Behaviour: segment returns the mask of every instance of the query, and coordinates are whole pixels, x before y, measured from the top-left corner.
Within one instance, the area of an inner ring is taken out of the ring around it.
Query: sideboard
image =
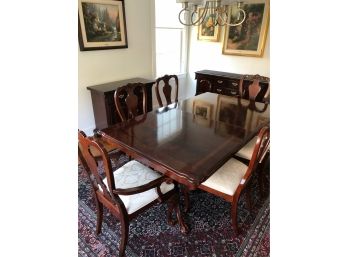
[[[147,111],[152,111],[152,87],[155,81],[142,78],[133,78],[129,79],[111,82],[92,86],[88,86],[87,89],[91,91],[91,95],[94,114],[96,129],[102,129],[122,121],[116,111],[116,107],[114,101],[114,93],[117,88],[128,84],[129,83],[144,83],[146,88],[146,92],[148,97],[147,102]]]
[[[210,70],[203,70],[195,72],[195,79],[197,80],[196,85],[196,95],[201,94],[205,92],[209,92],[221,94],[231,96],[239,96],[239,86],[240,80],[243,75],[239,74],[216,71]],[[266,81],[262,80],[260,82],[261,89],[260,93],[256,99],[256,101],[261,102],[263,101],[264,96],[270,84]],[[247,88],[252,82],[251,80],[245,79],[243,83],[243,88]]]

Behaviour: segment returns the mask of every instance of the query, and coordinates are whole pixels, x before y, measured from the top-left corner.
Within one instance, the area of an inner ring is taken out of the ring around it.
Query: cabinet
[[[88,86],[87,89],[91,91],[91,95],[93,108],[96,127],[98,129],[102,129],[122,121],[116,111],[116,107],[114,101],[114,93],[117,88],[125,85],[129,83],[144,83],[146,88],[146,92],[148,97],[147,102],[147,110],[152,112],[152,87],[155,81],[142,78],[131,78],[131,79],[116,81],[111,82],[92,86]]]
[[[201,94],[205,92],[209,92],[221,94],[231,96],[239,96],[239,86],[240,80],[243,75],[239,74],[216,71],[210,70],[203,70],[195,72],[195,79],[197,80],[196,85],[196,95]],[[261,92],[255,100],[261,102],[264,96],[267,91],[269,84],[267,81],[260,80]],[[247,88],[253,81],[245,79],[243,83],[243,88]]]

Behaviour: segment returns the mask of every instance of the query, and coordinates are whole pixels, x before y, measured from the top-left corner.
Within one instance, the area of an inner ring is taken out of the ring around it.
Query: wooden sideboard
[[[240,80],[243,75],[239,74],[216,71],[210,70],[202,70],[195,72],[195,79],[197,80],[196,87],[196,95],[201,94],[205,92],[209,92],[221,94],[231,96],[239,96],[239,86]],[[261,79],[260,84],[262,89],[260,93],[256,99],[257,102],[262,102],[264,96],[267,91],[269,84],[267,81],[262,81]],[[248,87],[253,81],[245,79],[243,83],[243,87]]]
[[[91,91],[91,95],[93,107],[96,129],[102,129],[108,127],[121,121],[119,116],[116,111],[114,100],[114,93],[117,88],[125,85],[129,83],[145,83],[148,98],[147,105],[147,110],[152,112],[152,87],[155,81],[142,78],[131,78],[131,79],[116,81],[111,82],[92,86],[88,86],[87,89]]]

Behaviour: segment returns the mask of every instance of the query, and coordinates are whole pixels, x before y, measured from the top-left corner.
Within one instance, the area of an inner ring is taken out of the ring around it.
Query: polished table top
[[[192,189],[194,189],[211,175],[220,167],[235,153],[239,150],[251,139],[255,136],[261,127],[269,124],[269,106],[265,104],[212,93],[205,93],[153,111],[129,121],[106,128],[98,132],[114,143],[118,144],[121,150],[138,160]]]

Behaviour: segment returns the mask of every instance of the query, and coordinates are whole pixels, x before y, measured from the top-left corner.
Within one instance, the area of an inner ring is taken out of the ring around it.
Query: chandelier
[[[218,25],[223,26],[223,25],[232,26],[237,26],[243,23],[246,17],[245,11],[241,8],[242,2],[238,2],[235,0],[176,0],[177,3],[182,3],[183,9],[179,13],[178,17],[180,23],[186,26],[190,26],[192,25],[196,26],[200,25],[205,21],[207,17],[211,17],[214,22],[214,26]],[[229,22],[228,11],[228,7],[236,3],[236,8],[233,8],[233,12],[231,14],[231,19]],[[203,7],[203,11],[198,11],[199,6]]]

